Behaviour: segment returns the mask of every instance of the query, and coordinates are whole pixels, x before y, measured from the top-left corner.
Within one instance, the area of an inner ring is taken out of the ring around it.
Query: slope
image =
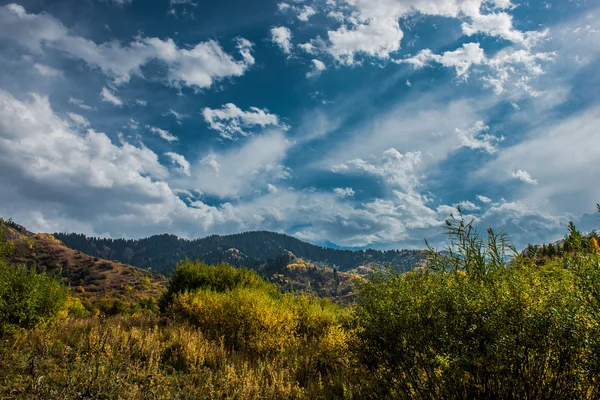
[[[7,231],[6,239],[13,244],[14,248],[7,257],[7,261],[12,264],[34,267],[38,270],[44,270],[52,275],[61,277],[68,286],[72,287],[74,295],[84,300],[94,302],[102,298],[118,298],[129,303],[151,298],[158,298],[164,289],[166,281],[164,277],[136,267],[87,255],[79,251],[69,248],[50,234],[35,234],[30,232],[23,227],[12,222],[5,225]]]
[[[425,252],[418,250],[397,250],[381,251],[372,249],[355,251],[334,249],[313,245],[284,234],[265,231],[253,231],[231,235],[216,235],[194,240],[188,240],[165,234],[138,240],[94,238],[79,234],[56,233],[55,237],[71,247],[89,255],[114,260],[163,273],[168,275],[180,260],[187,258],[200,260],[209,263],[215,263],[224,261],[236,266],[244,266],[254,269],[268,261],[288,252],[292,253],[296,256],[321,266],[334,267],[340,271],[348,271],[361,266],[373,264],[380,265],[389,264],[398,270],[409,270],[423,262]]]

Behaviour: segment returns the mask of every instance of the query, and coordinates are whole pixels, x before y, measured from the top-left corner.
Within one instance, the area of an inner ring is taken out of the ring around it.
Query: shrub
[[[126,314],[129,310],[129,305],[121,299],[113,298],[103,298],[98,301],[96,305],[100,313],[107,316],[113,316],[121,314]]]
[[[210,265],[201,262],[186,260],[178,265],[175,271],[169,280],[168,289],[161,299],[160,303],[163,310],[169,305],[172,300],[174,295],[186,291],[194,291],[200,289],[207,289],[219,292],[223,292],[230,291],[236,288],[245,288],[260,287],[274,291],[276,291],[276,287],[267,283],[258,275],[254,272],[244,268],[237,268],[225,263],[221,263],[216,265]]]
[[[170,310],[175,317],[194,323],[209,339],[216,340],[223,338],[227,347],[232,349],[248,351],[261,355],[280,353],[292,344],[297,323],[295,316],[290,308],[286,306],[285,302],[279,301],[262,291],[245,288],[238,288],[226,293],[220,293],[205,289],[194,292],[186,292],[176,295]]]
[[[38,274],[35,270],[19,266],[11,266],[0,260],[0,334],[9,332],[24,328],[31,328],[37,325],[46,325],[54,321],[67,306],[67,302],[69,298],[68,289],[61,285],[58,281],[46,274]]]
[[[352,346],[354,354],[371,372],[371,393],[374,398],[562,398],[597,398],[600,354],[599,314],[600,266],[597,255],[575,256],[540,266],[518,256],[506,264],[501,251],[495,251],[493,231],[485,241],[462,224],[461,230],[451,230],[451,246],[458,246],[433,259],[434,272],[430,269],[397,275],[393,270],[377,274],[360,287],[359,302],[353,322],[356,338]]]

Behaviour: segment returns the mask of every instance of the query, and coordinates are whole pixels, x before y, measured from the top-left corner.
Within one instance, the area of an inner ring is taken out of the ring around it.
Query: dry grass
[[[158,298],[166,286],[166,281],[164,277],[133,266],[89,256],[78,251],[69,248],[49,234],[24,235],[9,227],[7,237],[14,245],[14,249],[7,259],[10,264],[21,264],[34,267],[39,270],[44,270],[53,275],[58,275],[62,277],[67,285],[73,288],[74,295],[83,301],[94,302],[102,298],[114,298],[123,300],[130,303],[135,303],[143,299]]]
[[[162,318],[149,316],[123,318],[66,320],[49,330],[37,329],[5,340],[0,349],[0,398],[89,399],[95,398],[128,399],[304,399],[357,397],[356,388],[351,382],[352,374],[347,364],[331,369],[326,365],[334,356],[337,363],[344,360],[344,336],[333,334],[323,337],[323,345],[313,342],[288,347],[285,353],[275,357],[262,358],[250,352],[235,351],[225,345],[222,340],[209,340],[197,329],[184,324],[173,324]]]

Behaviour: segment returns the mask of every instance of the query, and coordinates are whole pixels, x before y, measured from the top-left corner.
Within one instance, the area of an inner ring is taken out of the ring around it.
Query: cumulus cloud
[[[278,191],[277,187],[270,183],[268,184],[267,185],[267,191],[270,193],[274,194],[278,192]]]
[[[187,176],[191,176],[190,167],[190,163],[186,160],[184,156],[176,153],[171,152],[167,152],[163,154],[168,157],[175,166],[176,164],[179,168],[179,171],[183,174]]]
[[[308,5],[300,6],[292,5],[286,2],[278,3],[278,10],[281,12],[293,12],[300,21],[307,22],[311,17],[317,13],[314,7]]]
[[[171,176],[153,151],[142,145],[134,146],[126,142],[116,145],[104,134],[91,129],[84,133],[73,129],[71,123],[60,118],[52,109],[47,98],[36,95],[26,101],[19,100],[0,90],[0,168],[8,173],[2,175],[3,189],[0,193],[0,211],[35,229],[50,231],[74,230],[92,234],[138,237],[167,231],[192,238],[200,233],[229,233],[252,229],[266,229],[288,231],[303,239],[318,241],[326,239],[343,246],[396,245],[399,241],[421,247],[423,237],[436,238],[445,215],[443,207],[432,208],[430,199],[419,191],[418,155],[403,154],[391,149],[380,157],[345,162],[339,173],[364,173],[385,181],[392,191],[389,198],[378,198],[357,205],[341,200],[335,192],[328,193],[292,191],[276,187],[277,182],[290,176],[290,171],[280,164],[290,146],[281,132],[251,137],[242,147],[204,158],[202,163],[187,163],[176,153],[164,154],[181,173],[176,186],[168,181]],[[554,217],[522,202],[492,204],[479,218],[483,225],[506,226],[517,232],[563,232],[565,217]],[[267,188],[267,193],[246,201],[209,206],[192,195],[181,199],[179,194],[200,192],[235,197],[254,192],[257,187]],[[461,206],[477,211],[472,203],[463,202]],[[306,227],[297,228],[299,220]],[[524,239],[517,234],[520,244]]]
[[[305,22],[309,20],[310,17],[316,14],[316,10],[310,6],[304,6],[300,11],[297,16],[298,19]]]
[[[173,135],[168,131],[160,128],[148,125],[146,125],[146,128],[150,130],[151,132],[156,134],[160,136],[163,139],[169,142],[179,141],[178,140],[178,138]]]
[[[533,185],[537,185],[538,184],[537,180],[533,179],[533,178],[528,171],[520,169],[512,173],[512,177],[522,181],[523,182]]]
[[[253,128],[257,127],[264,128],[268,126],[280,126],[280,122],[277,115],[269,113],[268,110],[255,107],[250,107],[249,111],[244,111],[232,103],[224,104],[221,109],[212,109],[207,107],[202,110],[203,115],[210,128],[219,132],[222,137],[228,139],[235,139],[240,136],[248,136]]]
[[[474,35],[479,33],[502,38],[524,46],[530,46],[544,34],[536,32],[522,32],[514,27],[512,17],[508,12],[514,7],[509,0],[488,1],[484,0],[462,1],[420,0],[393,0],[382,2],[374,2],[370,0],[334,0],[327,2],[327,16],[341,25],[336,29],[328,30],[326,40],[315,38],[310,43],[312,48],[327,52],[339,62],[350,65],[357,63],[356,56],[360,55],[383,60],[389,59],[391,55],[399,50],[404,34],[399,23],[402,18],[415,13],[457,19],[462,21],[461,29],[465,35]],[[295,9],[287,3],[285,9]],[[465,68],[456,64],[456,68]]]
[[[45,77],[56,77],[61,75],[63,73],[59,70],[43,64],[38,63],[34,63],[34,67],[39,74]]]
[[[91,67],[97,68],[114,80],[115,84],[121,84],[130,80],[132,76],[142,77],[141,67],[152,61],[158,61],[166,67],[167,75],[163,78],[167,84],[177,87],[186,86],[196,89],[210,88],[214,82],[230,77],[243,75],[255,61],[252,55],[252,43],[240,37],[235,42],[241,59],[236,59],[222,49],[219,43],[213,40],[198,43],[189,47],[179,47],[170,37],[164,40],[151,37],[136,37],[129,45],[114,41],[99,44],[79,36],[72,35],[61,22],[49,14],[30,14],[20,5],[10,4],[0,7],[0,25],[4,27],[0,33],[0,40],[15,42],[35,53],[42,53],[45,48],[49,48],[64,52],[73,58],[81,60]]]
[[[459,139],[460,143],[459,147],[466,147],[475,150],[482,150],[490,154],[497,152],[497,144],[505,139],[502,135],[500,137],[488,134],[489,127],[482,122],[484,121],[477,121],[471,128],[465,129],[456,129],[455,131]]]
[[[353,197],[355,194],[354,190],[352,188],[348,187],[344,188],[334,188],[334,192],[336,195],[337,196],[342,198],[349,197]]]
[[[421,162],[421,152],[411,152],[403,154],[393,148],[391,148],[383,152],[380,159],[375,162],[371,162],[358,158],[346,162],[332,167],[332,172],[353,172],[351,171],[363,172],[380,177],[393,186],[397,186],[407,191],[413,191],[418,185],[419,181],[418,177],[415,173],[416,168]]]
[[[307,78],[313,78],[317,77],[326,69],[326,65],[321,61],[317,59],[313,59],[311,63],[312,63],[312,69],[306,75]]]
[[[492,199],[483,195],[477,195],[476,198],[481,202],[487,204],[492,203]]]
[[[286,54],[291,54],[292,46],[291,40],[292,34],[289,28],[283,26],[275,27],[270,30],[271,36],[271,41],[275,44]]]
[[[119,107],[123,106],[123,101],[110,90],[108,88],[104,87],[103,87],[100,93],[101,101],[110,103],[114,105]]]
[[[474,65],[481,65],[487,60],[484,52],[479,43],[465,43],[462,47],[452,51],[447,51],[440,55],[434,53],[428,49],[423,50],[415,56],[397,62],[411,64],[416,68],[421,68],[427,65],[431,62],[436,62],[446,67],[455,69],[457,77],[467,78],[469,69]]]
[[[148,200],[159,193],[164,189],[152,182],[152,177],[161,178],[166,176],[166,169],[159,164],[157,156],[146,147],[137,147],[124,143],[121,147],[115,146],[105,134],[89,129],[84,135],[72,130],[70,124],[57,116],[51,108],[47,97],[33,95],[31,101],[21,102],[5,91],[0,91],[0,134],[2,141],[0,148],[0,163],[3,169],[12,172],[11,184],[22,190],[31,190],[30,195],[48,201],[73,196],[74,201],[83,201],[96,190],[113,189],[109,192],[118,197],[120,189],[138,191],[141,199],[146,195]],[[86,187],[88,191],[82,194],[73,188]],[[81,118],[73,115],[69,117],[76,120]]]

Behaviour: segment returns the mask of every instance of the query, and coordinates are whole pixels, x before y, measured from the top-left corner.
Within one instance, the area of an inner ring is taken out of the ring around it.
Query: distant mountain
[[[193,240],[182,239],[172,235],[165,234],[137,240],[96,238],[74,233],[57,233],[53,235],[67,246],[89,255],[117,261],[169,275],[180,260],[187,258],[212,263],[224,261],[236,266],[244,266],[256,270],[262,265],[288,252],[317,266],[334,268],[338,271],[349,271],[362,266],[388,264],[400,271],[409,270],[422,263],[425,253],[420,250],[396,250],[382,251],[369,249],[356,251],[335,249],[317,246],[302,241],[288,235],[265,231],[254,231],[233,235],[213,235],[205,238]]]

